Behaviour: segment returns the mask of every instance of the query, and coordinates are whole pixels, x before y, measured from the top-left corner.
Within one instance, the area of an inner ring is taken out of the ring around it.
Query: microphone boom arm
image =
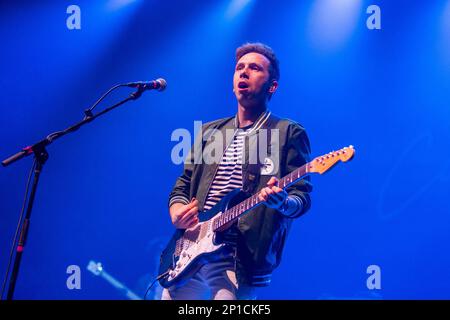
[[[5,167],[21,159],[34,153],[36,154],[36,150],[41,150],[51,143],[55,140],[60,138],[68,133],[73,132],[77,130],[81,127],[87,123],[91,122],[100,116],[110,111],[131,100],[135,100],[139,98],[145,90],[144,88],[138,87],[136,91],[132,93],[125,99],[109,107],[94,115],[92,112],[92,108],[85,110],[85,117],[84,119],[65,129],[48,135],[46,138],[30,146],[25,147],[20,151],[10,156],[1,162],[4,167]],[[113,87],[96,102],[93,107],[94,107],[102,100],[113,90],[119,87],[127,85],[121,84]]]

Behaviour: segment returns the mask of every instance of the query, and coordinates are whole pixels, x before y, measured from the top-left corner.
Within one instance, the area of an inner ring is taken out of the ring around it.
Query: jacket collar
[[[262,127],[265,125],[271,114],[271,111],[267,110],[261,114],[253,124],[250,128],[248,132],[245,134],[249,135],[256,132]],[[234,125],[236,129],[239,129],[238,115],[236,114],[234,118]]]

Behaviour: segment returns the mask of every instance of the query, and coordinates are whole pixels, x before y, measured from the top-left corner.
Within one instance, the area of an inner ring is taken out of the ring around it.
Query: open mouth
[[[244,90],[242,89],[246,89],[250,86],[245,82],[242,82],[242,81],[238,83],[238,88]]]

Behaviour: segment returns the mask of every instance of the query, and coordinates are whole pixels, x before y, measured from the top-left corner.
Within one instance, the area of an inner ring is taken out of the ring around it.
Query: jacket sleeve
[[[189,203],[190,185],[191,181],[190,181],[192,173],[192,165],[187,164],[185,163],[183,172],[181,176],[179,176],[169,196],[168,208],[170,208],[174,203],[178,203],[187,204]]]
[[[311,152],[309,139],[304,128],[300,125],[296,123],[292,123],[288,126],[286,146],[286,168],[285,175],[300,167],[310,161],[310,154]],[[290,197],[300,202],[299,206],[301,209],[289,216],[292,218],[296,218],[307,212],[311,205],[311,199],[309,194],[312,190],[312,186],[309,175],[295,184],[287,188],[286,190]]]
[[[195,163],[197,151],[200,147],[200,155],[201,153],[201,138],[197,137],[193,147],[192,146],[185,160],[182,174],[178,177],[172,190],[170,193],[169,198],[168,204],[169,208],[175,203],[189,204],[190,200],[191,186],[191,181]]]
[[[194,144],[191,148],[184,162],[184,166],[182,174],[178,177],[170,194],[168,204],[170,209],[171,204],[177,203],[188,204],[194,192],[192,187],[197,188],[198,186],[198,181],[193,181],[198,173],[200,168],[203,168],[204,163],[203,160],[203,151],[207,142],[210,138],[210,136],[214,134],[217,127],[225,123],[230,120],[234,119],[234,116],[232,117],[220,119],[203,124],[200,132],[196,136]]]

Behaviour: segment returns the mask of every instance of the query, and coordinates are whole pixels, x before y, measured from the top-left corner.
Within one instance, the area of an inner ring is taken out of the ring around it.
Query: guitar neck
[[[250,197],[229,209],[224,212],[213,220],[213,230],[218,231],[226,228],[222,228],[232,223],[236,220],[242,215],[262,203],[258,196],[259,196],[259,191]],[[304,177],[309,174],[308,167],[310,164],[309,162],[293,171],[279,180],[278,186],[283,189],[284,189],[293,184]]]
[[[318,157],[298,168],[279,180],[278,186],[283,189],[295,183],[310,173],[316,173],[323,174],[339,162],[339,161],[346,162],[352,159],[355,152],[354,147],[350,145],[337,151],[333,151],[325,155]],[[262,201],[258,199],[259,191],[247,199],[241,202],[237,205],[227,210],[213,220],[213,231],[219,231],[225,229],[233,222],[243,214],[262,203]]]

